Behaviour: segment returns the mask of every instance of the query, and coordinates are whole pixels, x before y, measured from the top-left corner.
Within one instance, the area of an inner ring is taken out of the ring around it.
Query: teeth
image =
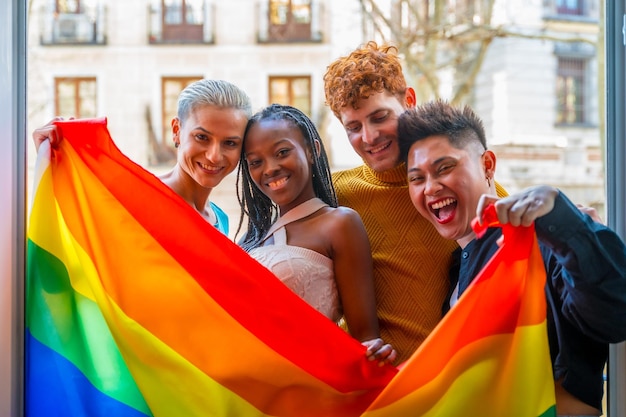
[[[370,150],[370,153],[374,154],[379,152],[385,149],[388,145],[388,143],[377,148]]]
[[[203,169],[213,171],[218,170],[221,168],[218,166],[212,166],[200,163],[200,164]]]
[[[447,198],[447,199],[441,201],[433,204],[430,206],[434,209],[440,209],[444,207],[453,203],[454,203],[455,200],[451,198]]]
[[[271,188],[276,188],[280,186],[286,182],[287,180],[287,178],[282,178],[282,179],[272,182],[268,183],[268,186]]]

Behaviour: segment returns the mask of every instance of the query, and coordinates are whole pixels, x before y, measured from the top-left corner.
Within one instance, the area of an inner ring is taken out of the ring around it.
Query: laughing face
[[[172,128],[174,135],[174,140],[178,147],[177,162],[183,172],[201,186],[205,188],[214,188],[221,182],[223,178],[234,170],[238,164],[243,140],[243,136],[247,122],[247,117],[244,111],[232,108],[222,108],[209,105],[195,108],[182,123],[177,117],[172,122]]]
[[[287,120],[261,120],[251,126],[246,135],[244,146],[244,152],[251,178],[257,187],[279,207],[281,215],[300,204],[315,196],[311,178],[311,172],[312,156],[300,129]]]
[[[399,162],[399,151],[397,135],[398,117],[405,109],[407,105],[413,105],[415,101],[413,89],[407,89],[407,96],[404,103],[396,96],[386,91],[374,94],[357,102],[356,109],[351,106],[344,107],[340,112],[340,120],[345,129],[352,147],[368,166],[379,173],[396,167]]]
[[[475,237],[471,227],[471,221],[476,215],[476,209],[481,195],[490,192],[487,177],[492,178],[495,170],[495,156],[490,150],[484,151],[479,142],[471,142],[462,149],[454,148],[446,136],[432,136],[412,144],[408,154],[407,170],[410,198],[420,214],[431,222],[444,238],[456,240],[462,248]]]

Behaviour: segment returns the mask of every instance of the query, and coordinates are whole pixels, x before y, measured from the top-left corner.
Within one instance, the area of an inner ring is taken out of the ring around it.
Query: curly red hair
[[[403,100],[407,87],[401,64],[397,52],[397,48],[392,45],[379,45],[373,41],[369,41],[368,43],[352,52],[347,56],[341,57],[329,65],[324,76],[324,86],[326,103],[338,118],[341,109],[349,105],[356,109],[358,100],[386,90]]]

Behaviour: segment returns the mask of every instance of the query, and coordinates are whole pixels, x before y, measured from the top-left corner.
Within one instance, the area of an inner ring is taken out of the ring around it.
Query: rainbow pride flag
[[[210,225],[158,179],[128,159],[114,146],[103,119],[59,121],[64,138],[57,150],[44,143],[39,151],[28,231],[26,299],[26,416],[391,416],[451,416],[464,415],[532,417],[554,415],[554,393],[545,327],[544,273],[541,267],[528,273],[529,261],[538,256],[533,229],[514,229],[518,259],[491,264],[408,362],[398,368],[378,365],[365,359],[365,348],[291,292],[270,273]],[[519,234],[527,234],[528,252],[518,248]],[[519,270],[519,279],[510,279],[511,268]],[[505,267],[507,276],[498,275]]]

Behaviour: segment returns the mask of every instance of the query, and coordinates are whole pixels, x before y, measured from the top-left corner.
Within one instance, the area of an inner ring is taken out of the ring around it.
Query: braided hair
[[[307,145],[313,156],[312,175],[313,188],[316,196],[333,208],[338,206],[337,197],[331,179],[331,173],[327,156],[320,136],[313,122],[301,111],[294,107],[276,104],[271,105],[254,114],[247,124],[241,156],[237,174],[237,196],[241,209],[241,213],[236,236],[240,232],[245,216],[248,216],[248,225],[246,233],[239,243],[245,251],[249,251],[259,245],[273,223],[277,220],[279,212],[277,206],[256,185],[251,178],[245,154],[245,139],[250,129],[254,124],[267,120],[286,120],[301,131]],[[319,141],[319,152],[314,142]]]

